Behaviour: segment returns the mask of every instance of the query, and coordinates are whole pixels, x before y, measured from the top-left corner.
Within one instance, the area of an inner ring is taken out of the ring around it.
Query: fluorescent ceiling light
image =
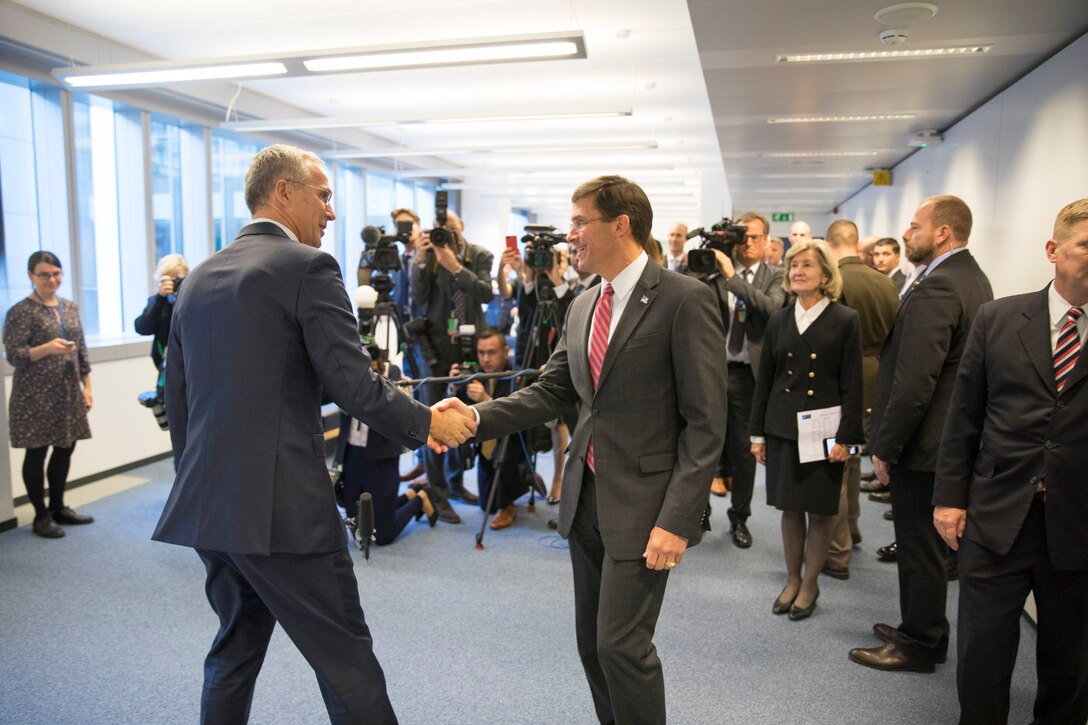
[[[499,115],[484,115],[423,118],[377,119],[361,116],[319,117],[238,121],[221,123],[220,128],[239,132],[262,131],[308,130],[416,125],[503,122],[546,121],[620,117],[631,116],[633,111],[628,109],[572,112]]]
[[[826,157],[852,157],[875,156],[879,155],[880,151],[848,151],[826,152],[798,152],[786,151],[788,152],[760,152],[758,155],[765,158],[803,158]]]
[[[836,174],[814,173],[776,174],[759,174],[756,178],[767,179],[841,179],[854,178],[860,176],[868,176],[869,172],[854,172],[852,173],[842,173]]]
[[[987,53],[993,48],[993,44],[923,49],[908,49],[873,51],[862,51],[776,55],[776,62],[781,63],[856,62],[861,61],[896,60],[959,57],[968,57]]]
[[[483,155],[498,154],[545,154],[571,152],[633,150],[657,149],[656,141],[634,142],[568,144],[555,146],[537,145],[467,148],[467,147],[419,149],[413,148],[392,148],[374,151],[357,149],[330,151],[323,154],[326,158],[341,159],[401,158],[405,157],[432,156]]]
[[[157,68],[148,68],[146,63],[141,70],[125,70],[142,64],[115,66],[97,66],[80,69],[54,69],[53,75],[73,88],[105,88],[160,85],[170,83],[230,79],[256,78],[287,74],[287,68],[282,62],[261,62],[257,63],[237,63],[180,67],[176,64]]]
[[[288,77],[311,76],[315,73],[345,72],[540,60],[587,58],[582,31],[565,32],[449,40],[393,45],[345,48],[285,54],[176,61],[157,61],[129,64],[54,68],[51,74],[71,87],[101,89],[156,86],[168,83],[215,80],[240,80],[273,76]]]
[[[782,117],[772,117],[767,119],[768,124],[810,123],[831,122],[889,121],[894,120],[911,120],[917,117],[917,113],[899,113],[895,114],[861,115],[817,116]]]
[[[426,49],[367,53],[355,55],[315,58],[302,61],[303,65],[313,73],[330,72],[385,70],[397,68],[409,68],[534,60],[551,60],[584,57],[580,44],[572,39],[552,42],[513,42]]]

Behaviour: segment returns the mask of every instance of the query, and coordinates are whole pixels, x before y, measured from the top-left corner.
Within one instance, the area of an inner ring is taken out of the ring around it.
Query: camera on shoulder
[[[747,233],[747,226],[735,224],[730,218],[724,218],[711,225],[709,229],[700,227],[689,232],[686,237],[689,240],[697,236],[701,238],[701,243],[699,248],[689,252],[687,256],[687,264],[689,271],[703,275],[713,274],[717,268],[717,260],[712,250],[718,250],[731,257],[736,244],[743,242]]]

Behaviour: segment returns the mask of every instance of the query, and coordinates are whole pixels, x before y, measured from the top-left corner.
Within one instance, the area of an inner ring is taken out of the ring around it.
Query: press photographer
[[[426,329],[419,333],[430,341],[435,351],[434,371],[445,371],[462,360],[458,338],[461,325],[472,324],[479,330],[485,329],[486,323],[483,308],[492,298],[491,270],[494,258],[490,252],[464,240],[460,218],[448,210],[445,192],[436,194],[436,224],[429,233],[425,233],[417,249],[415,264],[410,265],[410,286],[412,301],[425,309]],[[476,503],[476,496],[459,485],[448,485],[442,470],[442,456],[429,450],[425,454],[425,467],[427,478],[442,520],[451,523],[460,523],[460,518],[448,503],[448,498],[458,498],[470,503]],[[425,400],[437,402],[443,397],[444,385],[429,383],[424,391]]]
[[[769,226],[765,218],[753,212],[747,212],[734,223],[725,218],[711,226],[709,231],[698,229],[691,233],[700,235],[704,240],[701,248],[688,253],[688,269],[699,273],[716,293],[727,339],[728,392],[726,439],[718,469],[711,486],[711,493],[724,498],[730,490],[725,481],[732,473],[732,499],[728,514],[732,541],[740,548],[749,548],[753,540],[745,522],[750,515],[755,473],[755,461],[750,450],[748,428],[762,339],[770,316],[784,304],[783,269],[763,263]]]
[[[158,262],[153,279],[158,288],[157,293],[149,297],[145,310],[135,319],[134,326],[137,334],[154,336],[150,355],[157,372],[156,388],[137,396],[140,404],[151,409],[161,429],[168,430],[168,424],[163,397],[165,378],[164,362],[176,297],[183,281],[190,268],[184,257],[178,254],[167,254]]]

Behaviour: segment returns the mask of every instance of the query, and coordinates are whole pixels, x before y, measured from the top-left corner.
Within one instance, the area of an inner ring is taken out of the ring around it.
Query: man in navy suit
[[[1034,710],[1035,723],[1085,723],[1088,719],[1088,489],[1084,473],[1088,467],[1088,351],[1084,350],[1088,301],[1088,198],[1067,205],[1059,214],[1045,252],[1056,270],[1053,283],[1040,291],[1000,299],[979,308],[958,371],[940,449],[933,501],[935,526],[948,546],[959,550],[958,686],[962,723],[999,723],[1008,720],[1010,683],[1020,634],[1020,618],[1028,592],[1033,591],[1038,614],[1037,663],[1038,687]]]
[[[326,468],[320,409],[323,392],[344,410],[405,447],[462,443],[475,429],[452,411],[439,412],[416,402],[371,370],[369,356],[361,350],[355,321],[336,259],[319,249],[326,224],[335,218],[330,202],[332,193],[320,158],[290,146],[274,145],[257,153],[246,176],[245,198],[254,218],[233,243],[192,270],[176,304],[168,349],[166,396],[177,475],[153,539],[195,548],[207,569],[207,597],[221,624],[206,660],[200,720],[209,723],[239,723],[247,720],[255,682],[277,621],[313,667],[332,723],[392,723],[396,721],[362,610],[345,535]]]
[[[899,579],[901,623],[898,627],[879,622],[872,629],[886,643],[877,647],[852,649],[848,656],[860,664],[880,670],[930,672],[946,658],[950,628],[946,615],[948,550],[932,526],[932,499],[938,450],[956,374],[972,320],[979,307],[993,298],[990,282],[966,247],[973,223],[970,209],[960,198],[945,195],[927,198],[919,205],[903,237],[910,262],[926,268],[918,281],[904,294],[899,310],[881,353],[871,416],[870,452],[877,479],[891,486]]]

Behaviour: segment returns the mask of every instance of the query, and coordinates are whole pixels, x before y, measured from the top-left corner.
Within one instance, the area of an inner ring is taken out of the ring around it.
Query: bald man
[[[687,269],[684,246],[687,239],[688,227],[680,221],[672,226],[668,235],[668,253],[666,257],[665,266],[672,271],[682,273],[686,273]]]
[[[791,226],[790,237],[791,246],[813,240],[813,238],[810,225],[806,222],[802,221],[798,221]]]

